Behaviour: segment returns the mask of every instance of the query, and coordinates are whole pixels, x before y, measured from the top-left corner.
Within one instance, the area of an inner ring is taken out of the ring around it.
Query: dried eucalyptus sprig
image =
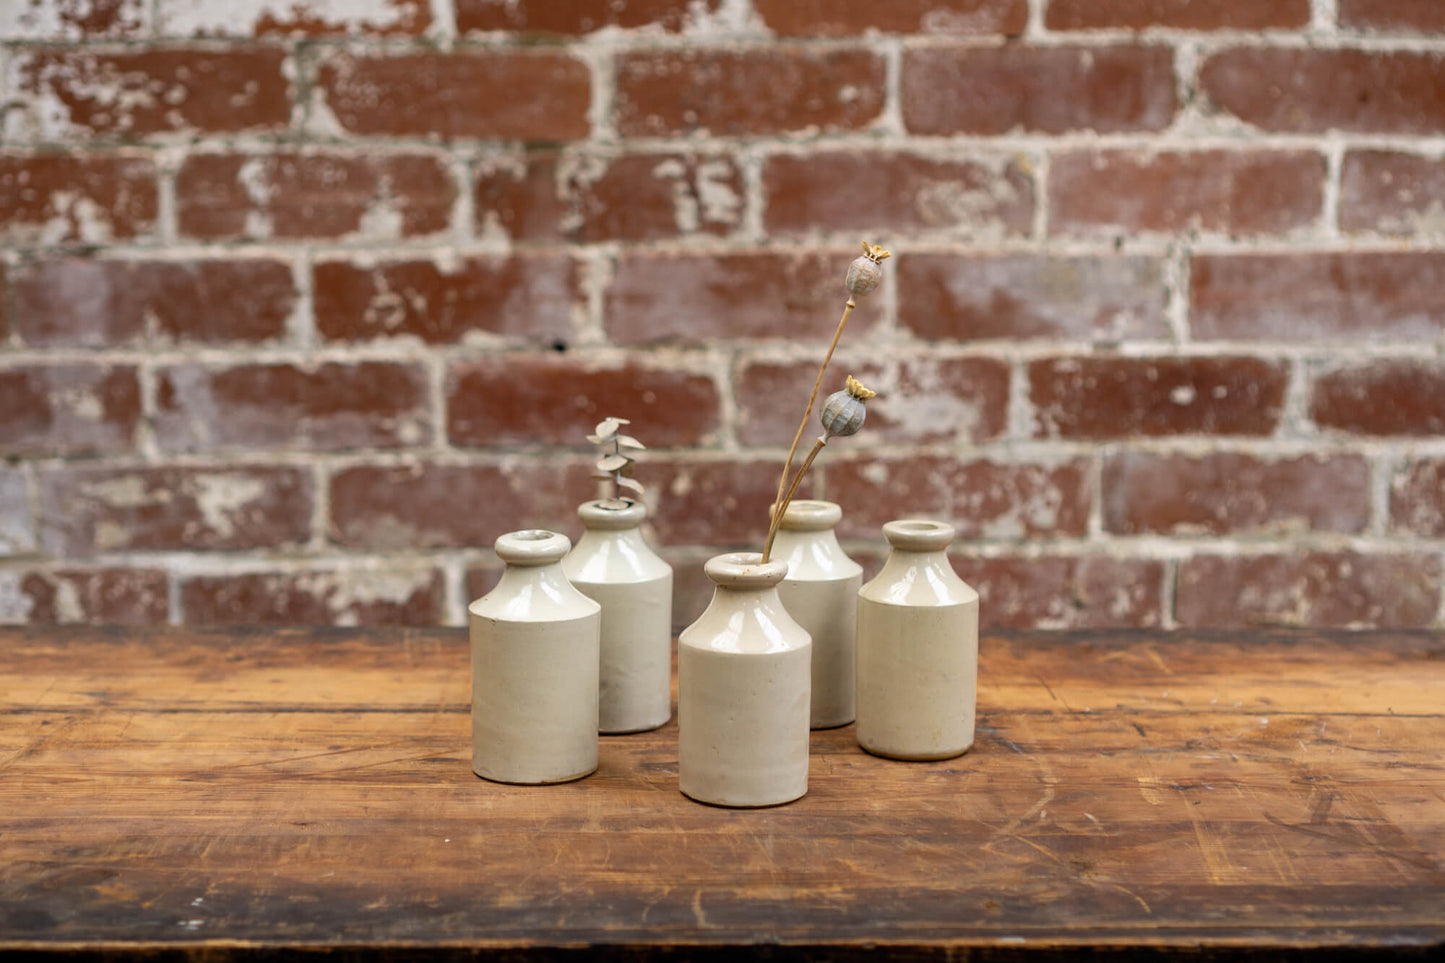
[[[626,507],[629,500],[621,496],[624,488],[636,493],[639,501],[646,490],[641,484],[627,474],[634,459],[623,453],[624,449],[632,451],[645,450],[645,446],[635,438],[619,432],[620,427],[631,423],[627,419],[608,417],[598,424],[586,440],[602,447],[602,454],[595,465],[596,470],[592,477],[613,483],[613,498],[600,501],[600,508],[618,509]]]

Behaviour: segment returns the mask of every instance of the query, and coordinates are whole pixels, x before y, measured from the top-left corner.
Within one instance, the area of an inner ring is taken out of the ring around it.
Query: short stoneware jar
[[[910,760],[945,759],[969,750],[974,740],[978,646],[979,594],[956,575],[945,553],[956,532],[951,524],[924,520],[902,520],[885,523],[883,530],[891,551],[882,570],[858,594],[856,738],[864,750],[877,755]]]
[[[680,634],[678,664],[679,779],[681,792],[700,802],[733,807],[759,807],[791,802],[807,793],[811,648],[809,634],[790,617],[776,590],[788,571],[785,563],[775,560],[762,564],[760,553],[730,553],[711,558],[704,569],[716,588],[706,612]]]
[[[647,515],[643,503],[622,499],[589,501],[578,507],[585,531],[561,566],[574,587],[601,605],[599,724],[602,733],[625,733],[655,729],[671,719],[671,654],[672,570],[645,542],[639,527]]]
[[[598,693],[600,606],[571,585],[559,564],[572,546],[567,536],[543,530],[523,530],[498,537],[494,548],[506,567],[495,589],[469,605],[472,687],[473,770],[478,776],[499,782],[537,784],[563,782],[587,776],[598,764]]]
[[[812,643],[811,728],[818,729],[846,725],[855,719],[855,648],[857,595],[862,582],[862,567],[844,553],[834,533],[843,513],[837,503],[817,500],[794,500],[788,504],[775,539],[772,557],[787,563],[788,573],[777,590],[791,617],[809,633]]]

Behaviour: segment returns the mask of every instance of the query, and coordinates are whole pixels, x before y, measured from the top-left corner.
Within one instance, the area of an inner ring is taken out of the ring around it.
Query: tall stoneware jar
[[[678,698],[680,790],[699,802],[735,807],[759,807],[791,802],[807,792],[811,647],[808,633],[789,616],[776,589],[787,573],[787,564],[773,559],[764,565],[760,553],[729,553],[708,560],[704,570],[716,587],[707,610],[679,636]]]
[[[815,729],[846,725],[854,720],[855,692],[855,641],[858,592],[862,582],[862,567],[844,553],[834,533],[842,514],[839,504],[816,500],[795,500],[788,504],[775,539],[772,557],[785,562],[789,571],[777,590],[791,617],[809,633],[812,643],[811,727]]]
[[[601,605],[599,724],[602,733],[623,733],[656,729],[671,718],[671,653],[672,569],[646,544],[639,527],[646,516],[646,506],[633,500],[612,499],[586,502],[578,508],[585,532],[561,565],[574,587]]]
[[[554,783],[580,778],[596,770],[598,758],[598,689],[600,605],[571,586],[560,563],[572,546],[566,535],[540,530],[523,530],[498,537],[494,548],[506,567],[495,589],[469,606],[472,683],[473,771],[482,778],[509,783]]]
[[[974,740],[978,644],[979,596],[953,570],[945,554],[956,533],[950,524],[924,520],[898,520],[883,525],[891,553],[880,573],[861,588],[858,598],[857,660],[857,740],[865,750],[878,755],[911,760],[943,759],[963,754]]]

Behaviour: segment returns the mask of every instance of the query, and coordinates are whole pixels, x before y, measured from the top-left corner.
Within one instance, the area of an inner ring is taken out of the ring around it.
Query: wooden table
[[[892,951],[891,959],[1068,959],[1087,946],[1100,958],[1138,958],[1181,949],[1194,958],[1445,957],[1445,635],[1392,633],[1099,633],[989,635],[982,647],[978,742],[967,756],[938,763],[905,763],[870,757],[857,749],[851,728],[814,733],[810,793],[795,805],[734,812],[695,804],[677,792],[675,723],[653,733],[602,739],[600,771],[576,784],[525,788],[487,784],[469,771],[467,639],[461,630],[267,629],[228,631],[23,628],[0,630],[0,951],[206,959],[325,952],[328,959],[441,957],[524,959],[856,959]]]

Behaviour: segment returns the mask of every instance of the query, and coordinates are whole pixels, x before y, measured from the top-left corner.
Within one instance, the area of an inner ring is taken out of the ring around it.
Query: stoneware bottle
[[[756,807],[783,804],[801,797],[807,791],[811,646],[808,634],[787,614],[776,589],[787,573],[787,564],[774,559],[763,565],[760,553],[729,553],[708,560],[704,570],[715,585],[714,595],[706,611],[679,636],[679,775],[681,792],[700,802],[733,807]]]
[[[609,499],[583,503],[578,510],[586,531],[561,564],[573,586],[601,605],[599,724],[602,733],[623,733],[656,729],[671,718],[671,651],[672,569],[644,541],[639,526],[646,516],[646,507],[638,501]]]
[[[498,537],[494,549],[507,567],[494,590],[469,605],[472,683],[473,772],[486,779],[510,783],[556,783],[580,778],[596,770],[598,758],[598,690],[600,606],[569,584],[560,564],[572,545],[566,536],[543,530],[523,530]]]
[[[859,591],[858,602],[857,653],[857,738],[862,748],[877,755],[910,760],[943,759],[963,754],[974,739],[978,640],[979,596],[954,571],[945,553],[956,532],[950,524],[924,520],[898,520],[882,527],[891,552],[882,570]]]
[[[847,556],[838,543],[834,530],[841,518],[841,507],[835,503],[816,500],[794,500],[788,505],[774,543],[773,557],[786,563],[789,571],[777,590],[791,617],[809,633],[812,643],[811,727],[815,729],[846,725],[854,720],[855,692],[855,641],[858,592],[862,582],[862,567]]]

